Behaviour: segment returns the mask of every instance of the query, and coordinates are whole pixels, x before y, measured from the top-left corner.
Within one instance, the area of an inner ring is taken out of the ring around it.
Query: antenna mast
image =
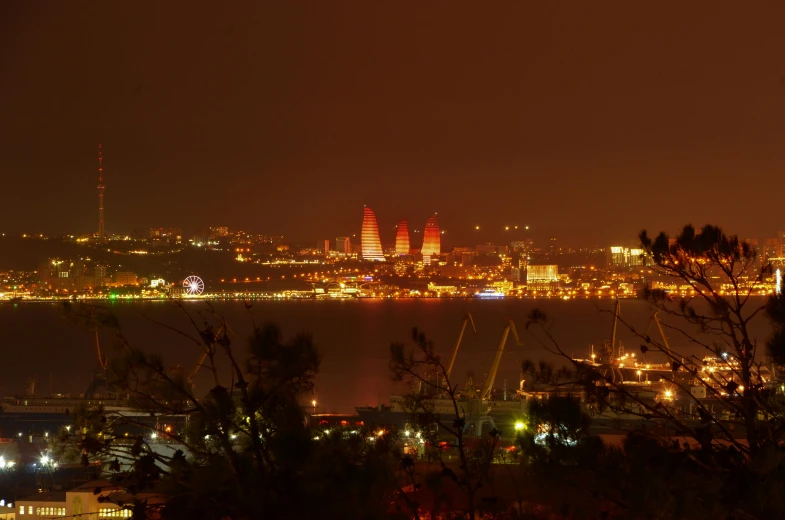
[[[99,180],[97,188],[98,192],[98,200],[99,204],[98,211],[98,231],[97,235],[98,239],[102,241],[105,240],[104,213],[104,192],[105,188],[103,180],[102,157],[102,145],[98,144],[98,166]]]

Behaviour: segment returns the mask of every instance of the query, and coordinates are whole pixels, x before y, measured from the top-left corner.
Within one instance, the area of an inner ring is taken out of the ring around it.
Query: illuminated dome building
[[[378,226],[375,214],[370,208],[364,206],[364,215],[362,224],[361,239],[361,250],[363,259],[373,261],[384,261],[383,251],[380,240]]]
[[[435,214],[427,220],[424,231],[423,238],[422,254],[424,261],[429,260],[431,256],[438,256],[441,254],[440,241],[440,233],[437,216]]]
[[[397,228],[395,246],[395,252],[396,256],[406,256],[410,254],[410,240],[407,220],[403,219],[398,223]]]

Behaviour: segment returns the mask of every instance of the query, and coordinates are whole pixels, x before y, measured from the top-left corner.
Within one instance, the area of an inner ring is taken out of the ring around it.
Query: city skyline
[[[501,242],[505,226],[530,225],[533,232],[579,244],[603,244],[635,237],[641,228],[675,230],[685,223],[715,223],[740,236],[771,237],[781,225],[767,221],[768,211],[779,203],[776,186],[785,165],[785,70],[781,58],[785,49],[776,21],[785,17],[785,5],[772,4],[742,11],[720,6],[707,10],[695,5],[652,9],[612,1],[599,6],[501,6],[484,14],[459,1],[447,12],[435,6],[420,6],[417,11],[337,2],[329,6],[249,5],[213,16],[197,9],[185,14],[167,5],[153,11],[105,4],[55,5],[43,12],[23,3],[2,6],[0,41],[4,49],[2,82],[6,101],[5,124],[0,132],[0,171],[8,197],[0,207],[0,224],[5,232],[95,232],[95,145],[102,142],[111,174],[106,190],[107,234],[157,226],[206,227],[213,222],[310,241],[321,236],[356,233],[353,208],[367,204],[383,215],[404,214],[417,223],[439,209],[451,243],[472,243],[479,224],[483,242]]]

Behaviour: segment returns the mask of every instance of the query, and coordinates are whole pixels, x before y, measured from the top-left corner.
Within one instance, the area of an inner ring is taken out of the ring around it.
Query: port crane
[[[618,322],[620,318],[620,300],[616,298],[611,339],[610,341],[604,340],[604,351],[600,361],[605,368],[603,375],[610,378],[614,382],[618,381],[621,382],[624,380],[623,375],[617,364],[617,358],[622,357],[624,349],[620,342],[617,349],[617,332]]]
[[[92,379],[85,393],[85,398],[90,399],[94,398],[99,387],[103,387],[106,394],[108,395],[109,389],[106,374],[108,367],[108,359],[102,354],[99,337],[98,326],[98,322],[95,316],[95,309],[92,309],[90,315],[90,321],[93,329],[97,360],[97,364],[94,371]]]
[[[449,364],[446,369],[446,375],[448,379],[454,366],[455,361],[467,326],[467,324],[471,324],[473,330],[476,335],[477,332],[476,327],[471,314],[467,311],[462,321],[461,329],[456,343],[454,348],[452,354]]]
[[[480,395],[480,399],[484,400],[489,398],[493,387],[498,369],[504,349],[506,343],[511,330],[518,346],[522,345],[513,321],[509,320],[503,332],[500,343],[497,348],[496,354],[492,364]]]
[[[655,312],[653,316],[653,320],[657,327],[667,354],[669,358],[668,363],[675,359],[674,354],[671,348],[667,337],[664,332],[662,325],[659,318],[659,312]]]
[[[211,346],[207,345],[203,347],[203,351],[198,361],[187,375],[187,382],[192,388],[194,385],[193,381],[206,360]],[[233,334],[233,331],[224,323],[218,329],[213,336],[213,341],[217,342],[220,337],[226,332]]]

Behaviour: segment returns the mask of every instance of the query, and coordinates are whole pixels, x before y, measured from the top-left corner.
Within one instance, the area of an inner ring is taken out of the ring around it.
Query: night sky
[[[0,232],[94,232],[96,228],[96,147],[104,143],[107,231],[124,233],[151,226],[180,226],[187,230],[219,224],[307,240],[359,233],[364,203],[376,210],[385,242],[392,242],[396,220],[408,217],[411,229],[421,229],[427,217],[437,210],[448,246],[505,240],[504,225],[530,225],[536,238],[553,235],[567,243],[607,245],[610,241],[633,240],[640,228],[675,230],[680,224],[714,222],[744,236],[766,237],[785,227],[780,211],[785,160],[785,2],[665,2],[548,2],[284,2],[107,2],[2,2],[0,18]]]

